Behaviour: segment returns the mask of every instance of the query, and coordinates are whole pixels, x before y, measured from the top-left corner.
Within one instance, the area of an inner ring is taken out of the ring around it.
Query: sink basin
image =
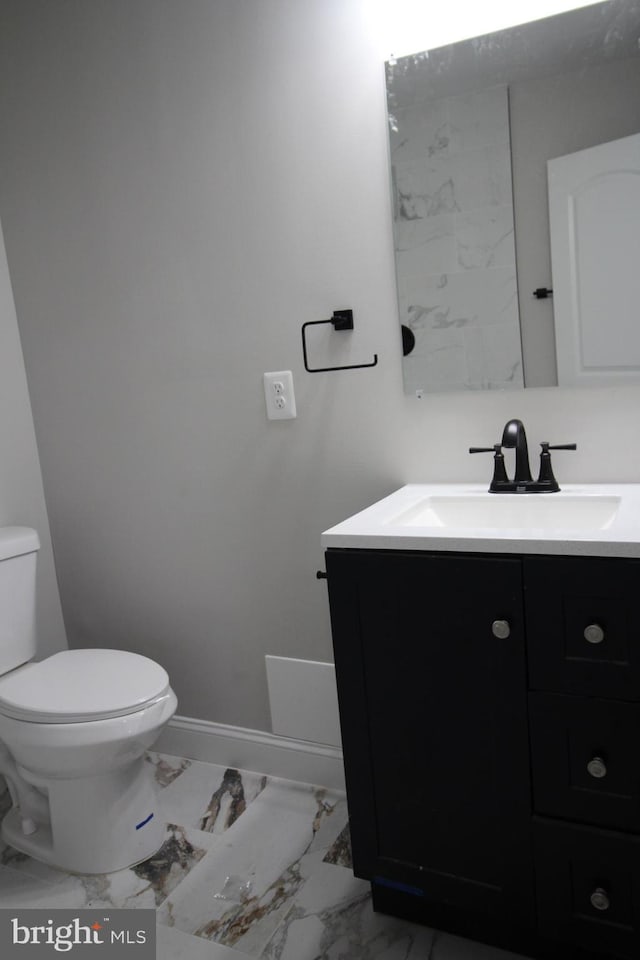
[[[608,528],[616,516],[621,499],[616,496],[568,496],[554,499],[555,494],[493,494],[478,495],[428,496],[397,516],[390,519],[389,523],[408,527],[467,528],[478,528],[568,530],[604,530]]]
[[[640,558],[640,484],[601,484],[563,485],[561,492],[540,494],[490,494],[483,484],[408,484],[323,533],[323,547],[354,549],[447,551],[634,557]]]

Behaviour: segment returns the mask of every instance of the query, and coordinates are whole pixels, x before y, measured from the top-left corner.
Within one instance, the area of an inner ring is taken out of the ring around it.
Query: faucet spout
[[[523,422],[517,419],[511,419],[504,427],[502,439],[502,447],[515,449],[515,469],[514,484],[528,483],[532,481],[532,476],[530,470],[526,433]]]

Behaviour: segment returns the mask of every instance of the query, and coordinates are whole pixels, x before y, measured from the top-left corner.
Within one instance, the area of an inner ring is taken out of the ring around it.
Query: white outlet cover
[[[297,417],[292,371],[275,371],[264,373],[263,377],[266,411],[268,419],[273,420],[292,419]]]

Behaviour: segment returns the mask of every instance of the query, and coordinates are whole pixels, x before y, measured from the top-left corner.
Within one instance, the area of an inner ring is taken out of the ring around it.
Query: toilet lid
[[[165,670],[151,659],[134,653],[115,650],[95,649],[64,650],[40,662],[27,664],[0,679],[0,713],[13,718],[42,723],[68,723],[104,719],[131,714],[169,691],[169,677]]]

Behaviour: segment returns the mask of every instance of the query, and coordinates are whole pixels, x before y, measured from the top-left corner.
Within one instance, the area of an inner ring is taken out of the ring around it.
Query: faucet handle
[[[577,443],[552,445],[547,441],[541,442],[540,465],[539,475],[537,484],[541,484],[550,492],[558,492],[560,488],[554,475],[549,450],[577,450]]]
[[[469,447],[469,454],[485,452],[489,452],[494,454],[494,472],[488,492],[495,492],[499,489],[501,484],[508,483],[508,478],[505,466],[504,455],[502,452],[502,446],[499,442],[491,447]]]

